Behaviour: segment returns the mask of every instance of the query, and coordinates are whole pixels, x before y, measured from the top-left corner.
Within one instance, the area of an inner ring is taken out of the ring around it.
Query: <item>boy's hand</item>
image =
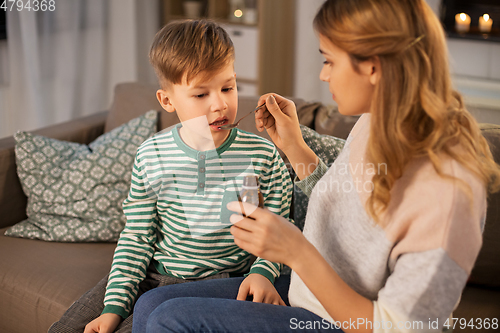
[[[84,333],[110,333],[114,332],[116,328],[120,323],[122,319],[119,315],[112,313],[103,314],[86,325]]]
[[[265,277],[259,274],[254,273],[247,276],[240,285],[237,297],[237,300],[246,300],[249,295],[253,295],[253,302],[265,303],[279,305],[286,305],[276,290],[273,284]]]

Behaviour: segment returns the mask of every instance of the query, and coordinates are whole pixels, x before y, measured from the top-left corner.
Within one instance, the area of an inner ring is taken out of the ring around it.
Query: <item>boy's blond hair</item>
[[[195,77],[199,80],[203,80],[211,76],[219,71],[234,60],[234,46],[227,32],[215,22],[203,19],[201,20],[191,20],[175,21],[166,25],[156,34],[149,53],[149,59],[163,88],[171,84],[181,84],[185,77],[188,84]]]

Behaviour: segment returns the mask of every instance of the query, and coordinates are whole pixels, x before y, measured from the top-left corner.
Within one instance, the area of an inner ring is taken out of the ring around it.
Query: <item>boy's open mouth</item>
[[[209,124],[210,126],[214,126],[217,127],[223,125],[224,125],[229,121],[226,119],[219,119]]]

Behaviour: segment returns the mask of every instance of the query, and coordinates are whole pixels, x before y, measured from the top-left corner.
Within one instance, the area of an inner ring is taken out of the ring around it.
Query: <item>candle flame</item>
[[[490,16],[488,14],[484,14],[483,17],[484,21],[487,22],[489,20]]]
[[[460,19],[465,22],[466,20],[466,14],[465,13],[461,13],[460,15]]]

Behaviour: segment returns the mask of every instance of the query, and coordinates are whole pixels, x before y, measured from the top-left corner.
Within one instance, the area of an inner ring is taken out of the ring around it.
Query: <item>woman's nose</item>
[[[320,75],[319,76],[320,80],[325,82],[329,82],[329,75],[325,67],[324,66],[320,72]]]

